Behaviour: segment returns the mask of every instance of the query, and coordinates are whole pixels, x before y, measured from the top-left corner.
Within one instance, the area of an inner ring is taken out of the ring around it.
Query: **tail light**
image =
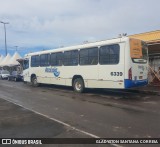
[[[132,69],[131,67],[128,71],[128,76],[131,81],[132,79]]]

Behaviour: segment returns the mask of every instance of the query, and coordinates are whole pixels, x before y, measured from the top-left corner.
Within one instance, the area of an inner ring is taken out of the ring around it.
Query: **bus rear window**
[[[130,39],[130,54],[131,58],[134,63],[147,63],[148,52],[148,48],[146,43],[140,40],[136,39]]]

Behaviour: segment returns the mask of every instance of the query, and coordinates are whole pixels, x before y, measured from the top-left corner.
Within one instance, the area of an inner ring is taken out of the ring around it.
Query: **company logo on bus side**
[[[61,74],[60,73],[56,67],[52,68],[47,68],[46,66],[45,71],[45,72],[52,73],[53,73],[55,77],[57,77]]]

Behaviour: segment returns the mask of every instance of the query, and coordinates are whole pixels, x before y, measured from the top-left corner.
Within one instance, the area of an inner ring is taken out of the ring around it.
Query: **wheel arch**
[[[72,85],[73,87],[73,83],[75,79],[80,78],[83,80],[84,86],[85,86],[84,80],[82,76],[80,75],[74,75],[72,79]]]
[[[32,78],[37,76],[35,75],[37,74],[32,73],[34,74],[31,74],[30,82],[31,80],[32,82]]]

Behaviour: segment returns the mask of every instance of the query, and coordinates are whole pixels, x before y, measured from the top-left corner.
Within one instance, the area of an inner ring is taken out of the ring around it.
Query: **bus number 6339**
[[[124,74],[121,72],[111,72],[111,76],[122,76]]]

